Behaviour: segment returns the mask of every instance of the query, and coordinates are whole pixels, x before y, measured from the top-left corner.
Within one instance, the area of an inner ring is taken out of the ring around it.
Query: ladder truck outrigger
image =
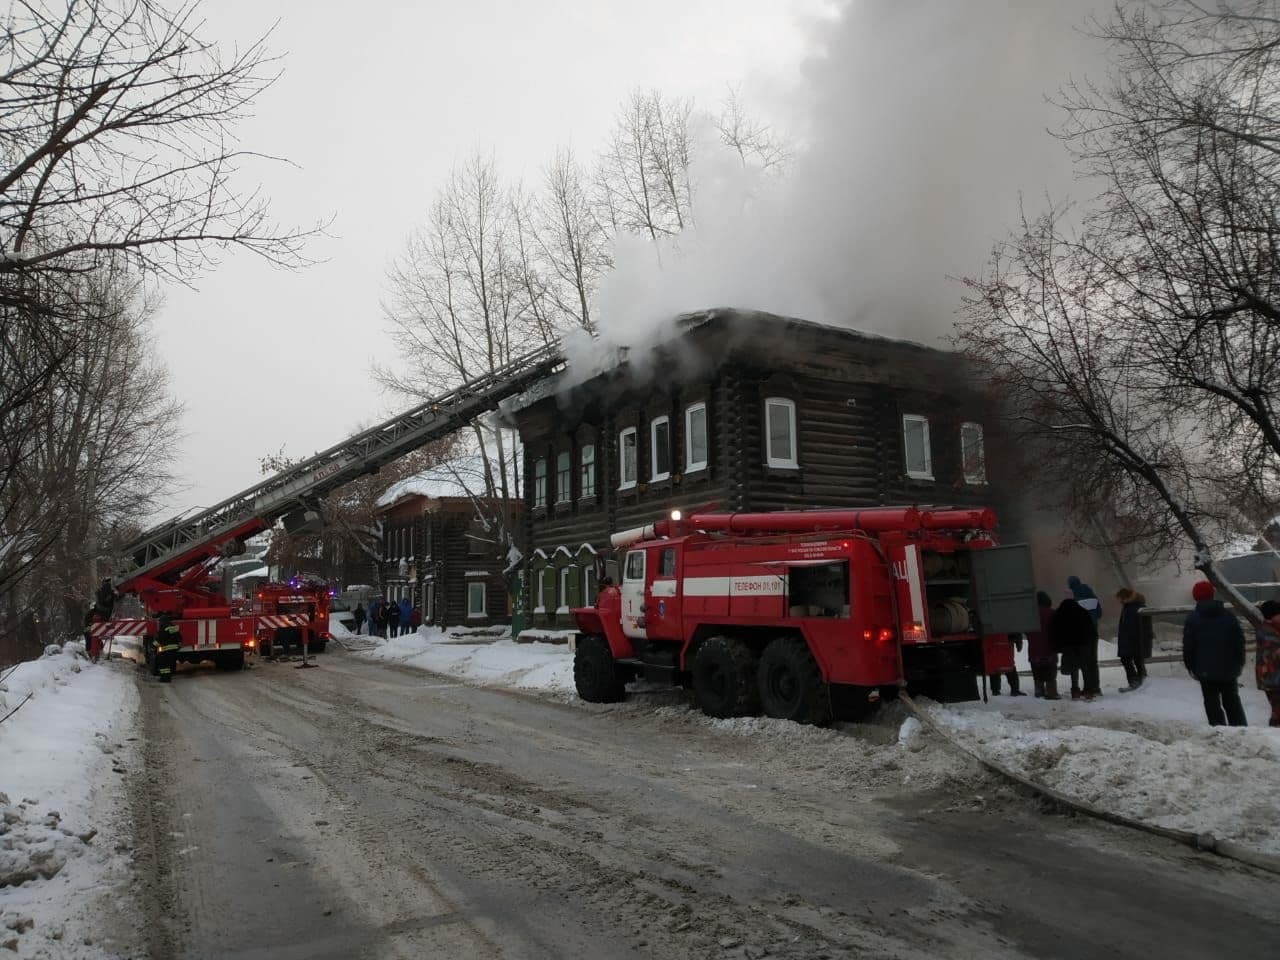
[[[221,559],[243,554],[246,541],[281,521],[291,534],[314,532],[321,525],[320,500],[335,489],[418,448],[453,433],[564,366],[558,344],[552,343],[516,358],[492,372],[461,385],[280,472],[265,481],[192,516],[175,518],[142,534],[122,550],[128,568],[111,585],[116,595],[137,594],[147,615],[143,619],[105,618],[85,628],[96,637],[125,636],[141,638],[149,666],[155,669],[155,640],[162,621],[175,622],[181,635],[177,662],[213,661],[219,669],[239,670],[256,644],[262,615],[231,604],[212,572]]]
[[[1013,669],[1011,635],[1040,629],[1028,546],[997,544],[995,513],[988,509],[885,507],[843,510],[803,510],[762,513],[694,512],[612,535],[620,563],[618,583],[602,577],[595,606],[573,609],[576,626],[574,674],[579,696],[591,702],[621,701],[628,681],[640,678],[691,686],[702,711],[717,718],[755,714],[821,725],[836,716],[856,718],[903,688],[944,702],[977,698],[979,677]]]

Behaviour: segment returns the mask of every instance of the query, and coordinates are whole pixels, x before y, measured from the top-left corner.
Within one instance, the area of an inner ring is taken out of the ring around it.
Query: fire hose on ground
[[[1199,833],[1156,825],[1105,810],[1083,800],[1066,795],[1044,784],[1012,770],[965,744],[939,724],[904,691],[898,698],[912,715],[949,745],[985,767],[1013,782],[1046,798],[1056,805],[1101,820],[1176,841],[1199,851],[1210,852],[1274,874],[1280,874],[1280,857],[1247,848],[1232,841],[1217,838],[1209,833]]]

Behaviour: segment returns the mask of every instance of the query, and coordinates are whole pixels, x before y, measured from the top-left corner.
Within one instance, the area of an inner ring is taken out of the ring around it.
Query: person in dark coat
[[[1258,607],[1268,625],[1258,629],[1256,636],[1257,645],[1255,667],[1258,688],[1265,693],[1271,708],[1269,727],[1280,727],[1280,600],[1266,600]]]
[[[1183,634],[1183,661],[1187,669],[1200,683],[1207,718],[1210,725],[1246,726],[1247,722],[1238,691],[1238,679],[1245,664],[1245,643],[1243,631],[1235,615],[1227,610],[1220,600],[1215,599],[1213,585],[1206,581],[1198,581],[1191,592],[1197,605],[1185,620]]]
[[[1128,685],[1120,692],[1130,692],[1139,688],[1146,678],[1145,658],[1149,656],[1152,644],[1153,628],[1150,618],[1141,616],[1139,612],[1146,603],[1146,599],[1141,593],[1126,587],[1117,591],[1116,598],[1122,605],[1117,628],[1117,652],[1125,671]]]
[[[365,607],[358,603],[354,605],[353,615],[353,619],[355,630],[354,632],[358,635],[362,633],[363,626],[365,619]]]
[[[409,622],[410,632],[416,633],[422,622],[422,616],[420,610],[415,606],[410,609]]]
[[[1069,595],[1062,600],[1049,623],[1050,643],[1055,651],[1062,654],[1062,674],[1071,676],[1072,688],[1072,699],[1092,700],[1099,692],[1097,653],[1098,633],[1095,619],[1073,596]],[[1077,671],[1081,679],[1077,681]]]
[[[1051,597],[1045,591],[1039,591],[1036,596],[1040,626],[1040,630],[1027,634],[1029,660],[1033,677],[1034,696],[1050,700],[1058,700],[1056,677],[1058,657],[1051,643],[1049,630],[1053,612]]]
[[[399,607],[395,601],[390,600],[385,603],[386,633],[388,638],[394,637],[398,635],[400,622]]]

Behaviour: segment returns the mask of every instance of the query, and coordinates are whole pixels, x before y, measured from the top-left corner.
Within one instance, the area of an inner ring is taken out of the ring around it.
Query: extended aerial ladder
[[[182,623],[184,643],[189,632],[205,647],[221,648],[209,641],[209,623],[233,618],[224,598],[209,585],[209,572],[219,559],[242,553],[245,540],[283,520],[289,532],[305,532],[318,526],[321,498],[343,485],[437,439],[449,435],[563,367],[564,361],[558,344],[552,343],[516,358],[500,368],[465,383],[280,472],[266,480],[192,516],[174,518],[147,531],[122,548],[127,567],[113,582],[117,594],[137,593],[150,616],[163,614],[196,622],[190,631]],[[100,625],[94,632],[139,634],[139,629],[117,620],[114,626]],[[222,634],[238,637],[246,631],[237,624],[227,624]]]

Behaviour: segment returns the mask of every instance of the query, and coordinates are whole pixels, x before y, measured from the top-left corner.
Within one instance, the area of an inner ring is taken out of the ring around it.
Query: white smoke
[[[640,239],[622,239],[616,249],[616,268],[602,283],[596,313],[606,341],[639,345],[664,330],[677,313],[715,307],[758,309],[887,335],[932,341],[948,333],[962,290],[953,278],[980,273],[993,244],[1018,222],[1020,200],[1031,215],[1048,196],[1058,200],[1072,193],[1071,157],[1051,132],[1063,119],[1048,99],[1072,78],[1101,77],[1105,50],[1078,30],[1099,4],[1083,0],[860,0],[822,26],[791,107],[790,127],[801,130],[802,149],[784,180],[756,181],[729,151],[703,149],[694,172],[696,224],[661,248]]]

